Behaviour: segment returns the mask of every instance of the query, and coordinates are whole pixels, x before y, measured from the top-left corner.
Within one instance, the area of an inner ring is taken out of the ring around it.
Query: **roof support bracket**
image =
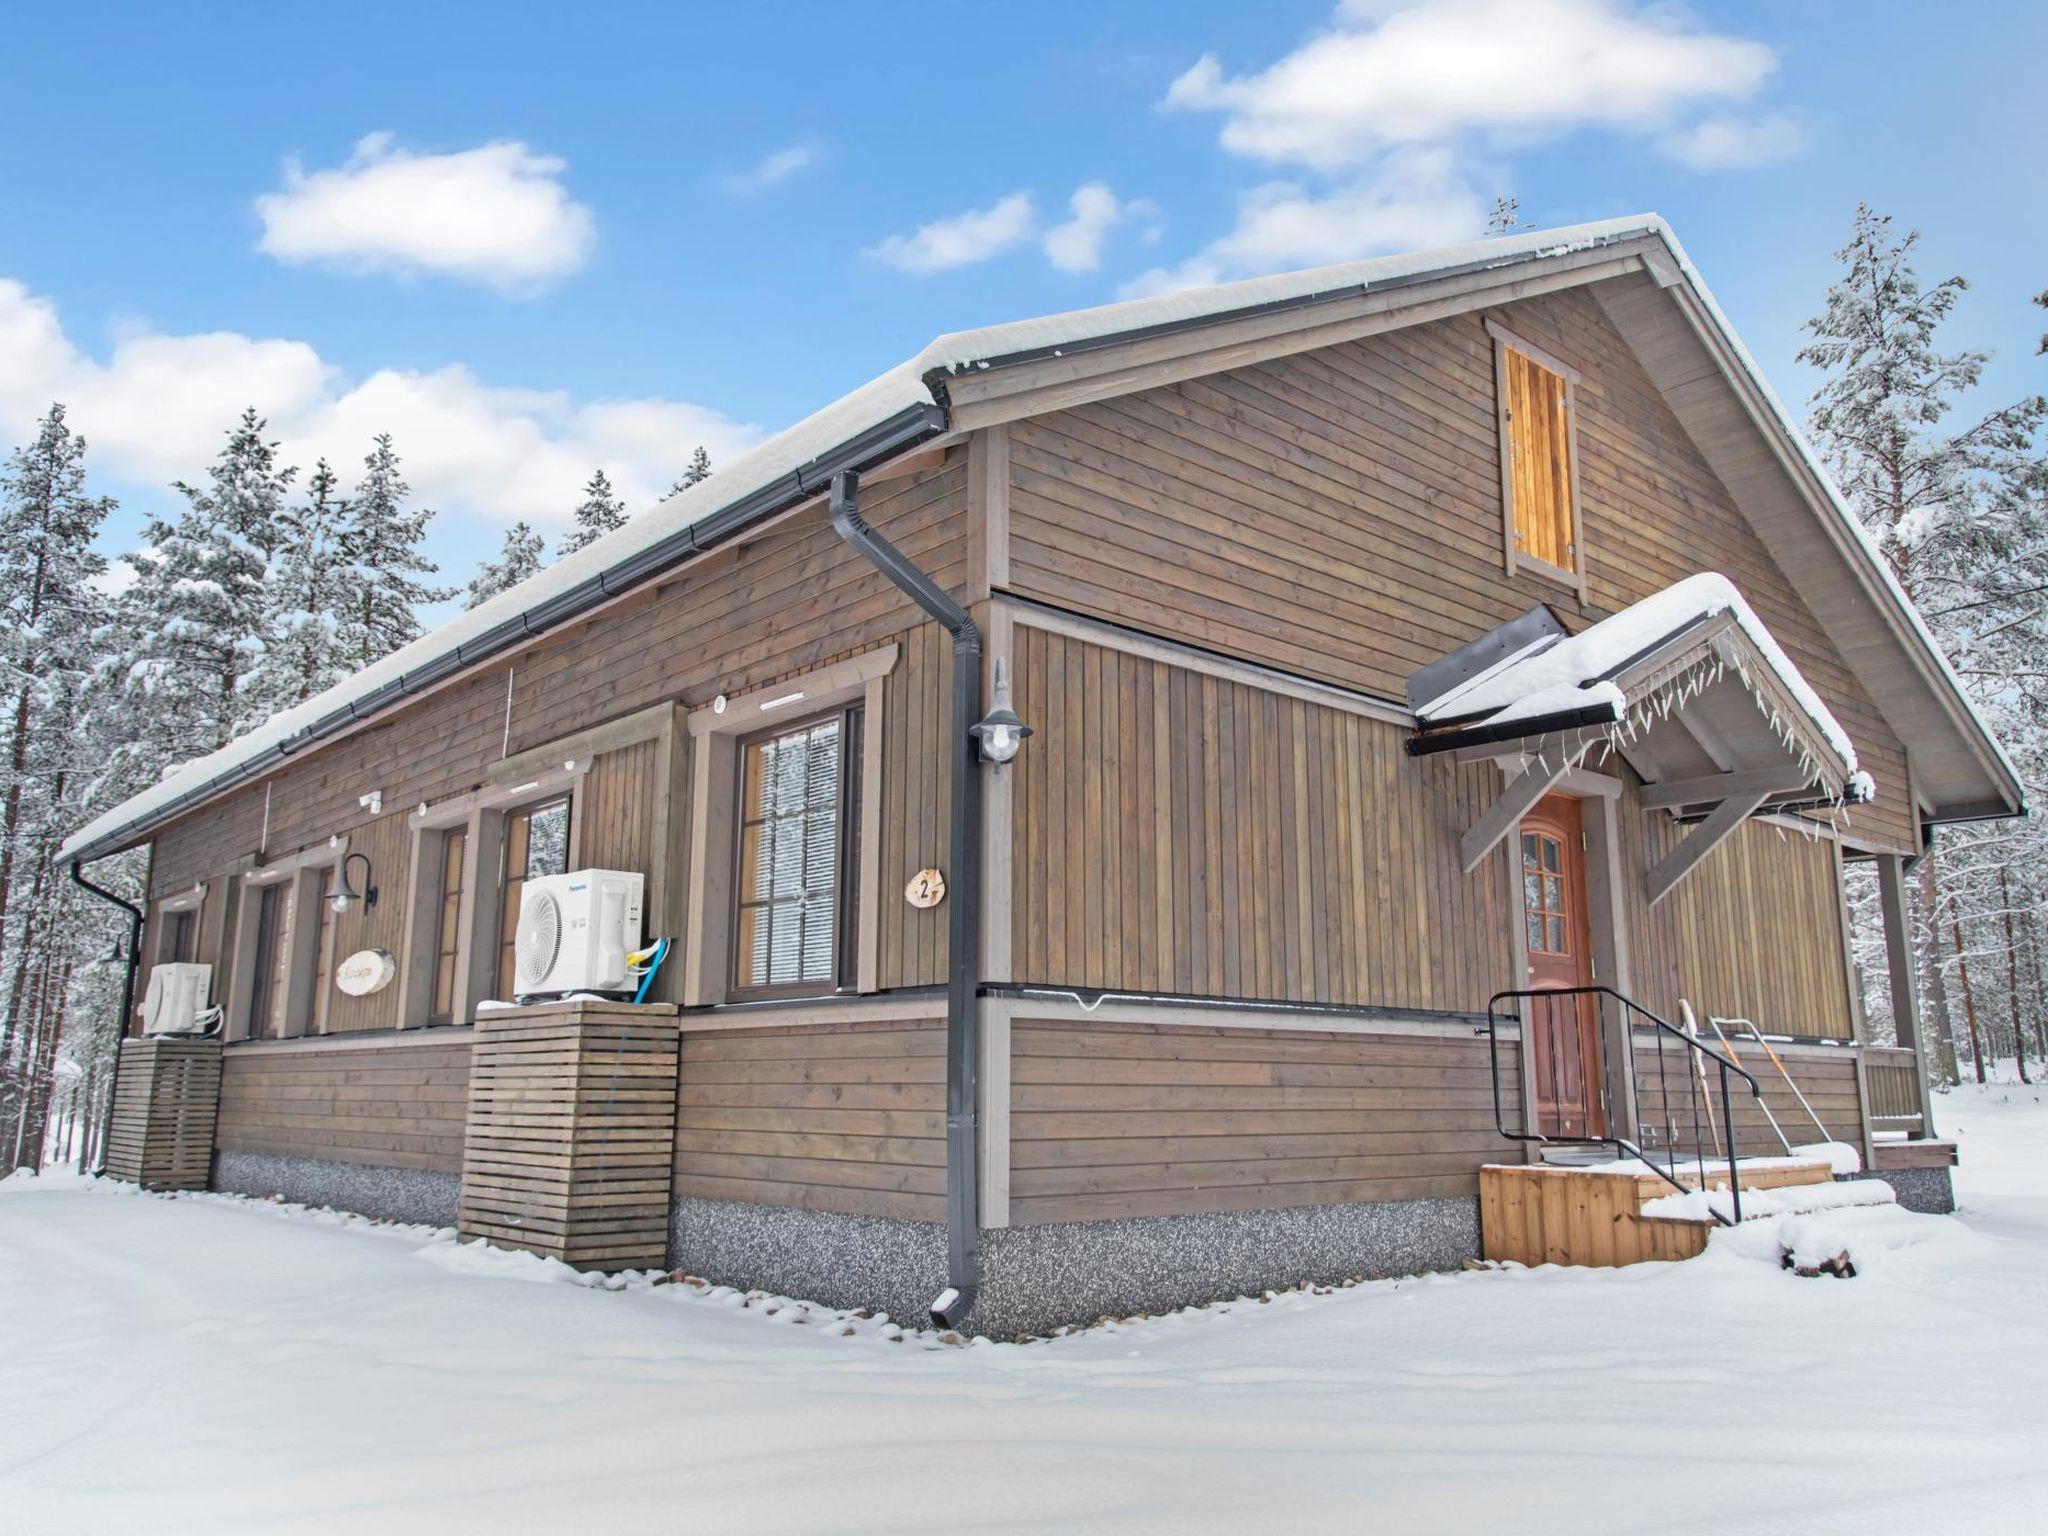
[[[1460,847],[1463,871],[1468,875],[1517,824],[1525,814],[1571,771],[1583,754],[1583,749],[1577,753],[1562,753],[1553,759],[1541,758],[1532,761],[1507,783],[1500,795],[1462,836]]]
[[[1794,764],[1769,768],[1713,774],[1646,785],[1640,795],[1645,808],[1677,810],[1690,805],[1716,804],[1732,796],[1762,791],[1768,795],[1806,789],[1815,777]]]
[[[1656,905],[1690,872],[1769,798],[1769,791],[1755,791],[1723,799],[1692,832],[1649,871],[1645,880],[1645,891],[1649,904]]]

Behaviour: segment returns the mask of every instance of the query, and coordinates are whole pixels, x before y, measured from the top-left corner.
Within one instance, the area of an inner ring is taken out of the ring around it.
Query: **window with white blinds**
[[[846,847],[848,827],[856,825],[859,708],[848,708],[742,742],[733,985],[737,993],[832,992],[846,980],[848,939],[852,924]]]

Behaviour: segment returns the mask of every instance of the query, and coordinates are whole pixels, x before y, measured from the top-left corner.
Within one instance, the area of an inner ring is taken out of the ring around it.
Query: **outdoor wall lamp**
[[[1018,755],[1024,739],[1035,732],[1013,709],[1006,662],[999,658],[995,665],[993,707],[970,730],[983,760],[997,766],[1009,763]]]
[[[379,889],[372,883],[374,872],[368,856],[359,851],[345,856],[342,862],[338,887],[329,899],[331,908],[337,913],[344,913],[359,899],[367,909],[376,907]],[[361,889],[351,886],[348,876],[350,864],[360,860],[365,870]]]

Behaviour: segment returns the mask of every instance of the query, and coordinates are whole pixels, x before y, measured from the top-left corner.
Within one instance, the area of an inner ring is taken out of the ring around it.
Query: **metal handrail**
[[[1740,1064],[1611,987],[1599,984],[1568,988],[1509,989],[1497,992],[1487,1001],[1487,1034],[1496,1130],[1504,1139],[1527,1143],[1613,1147],[1618,1154],[1636,1158],[1683,1194],[1693,1192],[1678,1178],[1676,1141],[1668,1148],[1669,1168],[1662,1167],[1642,1148],[1620,1135],[1548,1135],[1538,1131],[1508,1129],[1501,1093],[1498,1049],[1502,1002],[1538,998],[1609,997],[1630,1016],[1644,1020],[1657,1031],[1676,1039],[1696,1054],[1700,1065],[1711,1059],[1718,1067],[1721,1089],[1721,1112],[1730,1180],[1731,1218],[1725,1219],[1709,1205],[1710,1213],[1723,1225],[1734,1226],[1741,1221],[1739,1166],[1729,1074],[1740,1076],[1760,1105],[1763,1099],[1757,1079]],[[1694,1147],[1703,1191],[1706,1183],[1699,1100],[1700,1080],[1693,1080],[1690,1094],[1694,1120]],[[1607,1031],[1598,1030],[1601,1055],[1601,1094],[1606,1095]],[[1658,1051],[1660,1093],[1669,1119],[1669,1093],[1664,1074],[1664,1051]],[[1523,1072],[1528,1073],[1530,1043],[1525,1029],[1521,1044]],[[1510,1016],[1524,1024],[1524,1011],[1518,1006]]]

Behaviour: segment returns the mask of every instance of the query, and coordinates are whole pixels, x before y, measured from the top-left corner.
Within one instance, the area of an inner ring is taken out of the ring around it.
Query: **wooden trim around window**
[[[1494,343],[1496,397],[1495,412],[1503,518],[1502,536],[1505,569],[1510,577],[1526,572],[1572,588],[1581,603],[1588,601],[1587,540],[1581,496],[1580,447],[1576,393],[1581,377],[1580,372],[1489,317],[1484,324]],[[1510,393],[1507,353],[1513,351],[1563,380],[1566,424],[1567,513],[1570,519],[1572,565],[1564,568],[1522,552],[1516,544],[1517,519],[1514,501],[1514,452],[1508,405]]]
[[[725,1003],[730,987],[737,793],[738,739],[773,723],[777,707],[790,709],[792,719],[850,703],[863,704],[859,857],[854,987],[863,994],[879,988],[881,794],[884,680],[897,664],[901,647],[892,643],[739,697],[691,711],[685,722],[691,738],[688,891],[681,971],[681,1002],[689,1007]]]
[[[860,816],[871,786],[864,782],[866,727],[864,702],[852,699],[798,718],[767,725],[735,740],[736,769],[734,789],[732,868],[741,868],[746,822],[744,795],[746,753],[762,743],[798,734],[836,719],[840,728],[840,749],[835,790],[834,912],[831,977],[823,981],[745,985],[739,984],[739,911],[745,900],[734,891],[728,947],[728,1000],[752,1002],[828,997],[842,993],[857,977],[857,918],[860,902]],[[862,758],[858,762],[847,749],[849,735]],[[848,800],[852,800],[854,816],[848,817]]]

